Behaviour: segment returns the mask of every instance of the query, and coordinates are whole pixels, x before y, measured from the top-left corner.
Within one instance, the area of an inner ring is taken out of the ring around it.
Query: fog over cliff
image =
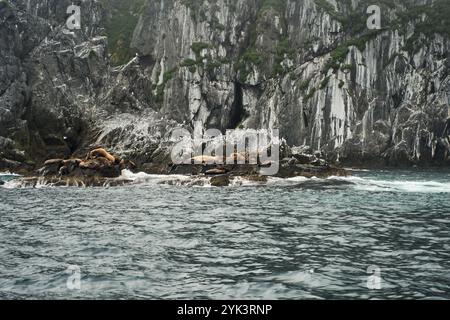
[[[450,139],[449,111],[450,97],[449,59],[450,5],[449,0],[397,0],[393,1],[353,0],[139,0],[133,1],[9,0],[0,3],[0,169],[13,169],[25,166],[33,167],[45,159],[55,157],[66,158],[92,145],[101,145],[140,164],[166,162],[171,146],[169,139],[172,129],[182,126],[188,128],[199,122],[206,128],[280,129],[280,134],[289,146],[302,146],[311,152],[320,151],[328,160],[353,165],[441,165],[449,163]],[[81,6],[81,30],[66,31],[67,8],[73,4]],[[381,30],[367,29],[367,8],[373,4],[381,6]]]

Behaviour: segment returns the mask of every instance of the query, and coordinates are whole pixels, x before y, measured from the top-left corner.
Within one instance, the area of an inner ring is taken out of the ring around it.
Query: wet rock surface
[[[230,182],[230,177],[227,175],[218,175],[220,176],[215,176],[210,179],[210,182],[211,186],[218,187],[224,187],[229,186]]]

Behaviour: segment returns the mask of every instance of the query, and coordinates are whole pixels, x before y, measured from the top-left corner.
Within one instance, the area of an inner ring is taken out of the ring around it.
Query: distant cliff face
[[[32,0],[28,1],[0,1],[0,68],[1,72],[0,85],[0,167],[14,168],[26,162],[33,167],[35,161],[48,157],[69,155],[80,145],[85,128],[85,115],[90,113],[96,104],[97,94],[105,82],[106,58],[106,38],[97,37],[100,31],[101,9],[96,2],[87,2],[83,5],[89,15],[83,16],[84,21],[82,30],[73,35],[66,35],[64,31],[68,7],[74,2],[67,0]]]
[[[0,145],[4,159],[22,161],[35,157],[35,153],[70,153],[90,143],[99,143],[144,162],[162,161],[170,147],[167,138],[173,127],[201,122],[206,127],[225,130],[231,128],[279,128],[282,137],[292,146],[307,146],[314,151],[320,151],[330,159],[352,164],[367,165],[448,164],[450,128],[447,123],[450,102],[449,55],[450,5],[447,0],[381,2],[381,30],[369,30],[366,24],[368,7],[376,1],[290,0],[151,0],[128,1],[129,6],[112,0],[79,2],[83,11],[82,29],[71,35],[63,34],[69,1],[18,1],[0,2],[0,34],[1,70],[6,70],[0,82]],[[132,58],[124,66],[112,66]]]

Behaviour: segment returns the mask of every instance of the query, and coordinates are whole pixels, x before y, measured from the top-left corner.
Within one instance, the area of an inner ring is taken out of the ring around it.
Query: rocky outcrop
[[[448,116],[450,87],[448,71],[449,67],[448,17],[450,5],[445,0],[427,1],[395,1],[390,5],[382,5],[383,26],[381,30],[370,31],[366,27],[366,10],[371,3],[364,1],[291,0],[283,1],[149,1],[134,32],[132,48],[153,62],[149,69],[162,112],[179,122],[201,121],[205,126],[222,129],[239,127],[250,128],[280,128],[282,137],[291,145],[306,146],[323,153],[330,160],[357,165],[448,164],[448,136],[443,133]]]
[[[0,2],[0,68],[2,76],[0,80],[0,138],[14,141],[0,151],[0,157],[21,162],[25,160],[41,162],[48,157],[68,157],[79,147],[96,104],[99,91],[106,82],[107,66],[105,47],[106,38],[98,36],[101,31],[100,24],[101,10],[97,2],[42,0]],[[83,28],[67,34],[66,25],[67,9],[72,3],[81,5],[87,14],[83,15]]]
[[[39,184],[58,186],[94,187],[101,186],[114,186],[123,185],[131,182],[130,180],[120,178],[122,170],[131,170],[136,169],[135,164],[131,161],[120,158],[109,153],[104,149],[99,148],[90,151],[85,158],[81,159],[75,158],[65,159],[52,159],[45,161],[44,166],[37,171],[37,175],[34,175],[20,179],[23,186],[29,187],[33,187]]]
[[[53,159],[47,160],[42,168],[38,170],[39,175],[47,177],[50,176],[75,177],[103,177],[112,178],[119,177],[122,171],[126,169],[136,169],[136,165],[131,161],[120,158],[109,153],[105,149],[99,148],[89,152],[85,158],[81,159],[75,158],[65,159]]]
[[[131,8],[116,0],[96,1],[42,0],[9,0],[0,4],[0,169],[25,170],[38,166],[46,159],[77,157],[92,145],[101,145],[151,171],[164,172],[170,170],[171,133],[176,127],[191,128],[199,122],[206,128],[229,129],[237,128],[262,129],[280,128],[281,137],[289,144],[308,151],[295,157],[295,166],[313,166],[310,158],[316,154],[330,162],[355,165],[445,165],[449,163],[450,142],[448,124],[450,91],[449,72],[449,6],[447,0],[398,0],[381,5],[383,29],[372,31],[366,29],[366,11],[369,1],[303,0],[202,0],[196,1],[172,0],[127,2]],[[81,30],[66,31],[67,7],[73,3],[82,7]],[[117,37],[117,32],[128,28],[134,28],[133,36],[125,42]],[[119,10],[123,25],[116,26],[113,17]],[[133,58],[117,68],[111,66],[128,57]]]

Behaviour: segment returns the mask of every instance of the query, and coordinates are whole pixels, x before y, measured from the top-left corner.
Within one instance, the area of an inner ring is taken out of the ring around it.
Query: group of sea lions
[[[227,157],[211,156],[207,156],[207,155],[192,157],[191,160],[192,161],[196,164],[208,164],[223,163],[225,159],[225,163],[230,164],[234,164],[235,162],[240,163],[244,163],[249,160],[249,155],[247,154],[234,153]]]
[[[121,171],[125,169],[135,169],[136,165],[130,160],[125,160],[111,154],[103,148],[98,148],[89,152],[84,159],[74,158],[65,160],[61,159],[54,159],[45,161],[43,168],[39,170],[40,174],[46,176],[52,176],[56,175],[63,176],[92,176],[115,177],[120,176]]]

